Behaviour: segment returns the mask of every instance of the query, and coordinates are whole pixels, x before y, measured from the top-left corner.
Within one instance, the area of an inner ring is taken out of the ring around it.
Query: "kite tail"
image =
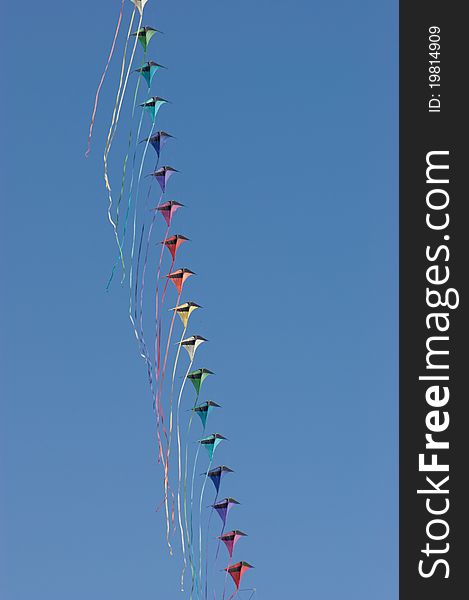
[[[118,90],[112,116],[111,124],[109,130],[103,157],[104,163],[104,174],[105,186],[108,193],[108,219],[113,228],[119,250],[119,256],[123,261],[122,251],[119,240],[117,230],[117,226],[112,217],[112,204],[113,204],[111,187],[109,182],[108,173],[108,158],[117,127],[119,117],[126,86],[135,51],[135,45],[139,37],[136,38],[133,50],[124,81],[124,78],[127,50],[135,14],[135,6],[134,8],[127,33],[122,62]]]
[[[94,104],[91,119],[87,143],[87,149],[85,153],[85,157],[88,158],[91,150],[91,140],[93,131],[94,123],[98,105],[99,99],[99,95],[109,66],[113,55],[122,19],[123,14],[124,0],[121,1],[121,6],[117,23],[113,40],[106,64],[103,72],[96,92]]]
[[[176,314],[175,310],[172,317],[166,346],[164,358],[163,365],[161,372],[161,378],[160,387],[162,386],[167,362],[172,335]],[[182,287],[180,292],[178,293],[177,300],[177,305],[179,305],[180,299],[182,292]],[[167,282],[164,290],[164,294],[166,292]],[[164,299],[162,297],[162,302]],[[163,248],[164,250],[164,245]]]
[[[140,328],[140,333],[141,355],[145,361],[147,369],[147,374],[152,398],[155,398],[155,388],[153,384],[152,363],[150,356],[149,356],[144,334],[143,311],[143,303],[145,284],[145,278],[148,259],[149,246],[151,237],[151,233],[155,222],[155,214],[150,224],[145,253],[145,257],[142,275],[140,290],[139,322]],[[138,280],[139,260],[137,266],[137,278],[136,285]],[[140,247],[139,249],[138,256],[140,260]],[[137,295],[137,285],[135,292]]]
[[[122,237],[121,241],[118,242],[118,247],[121,251],[117,257],[112,269],[106,288],[108,290],[113,279],[115,271],[120,260],[122,266],[122,273],[121,284],[124,280],[126,275],[125,263],[123,255],[123,250],[127,226],[127,222],[130,205],[130,200],[126,211]],[[130,130],[127,149],[124,160],[121,184],[121,188],[116,209],[116,228],[118,228],[120,216],[120,207],[122,199],[124,195],[127,166],[133,135],[133,130],[131,126]],[[142,111],[136,139],[136,143],[132,165],[130,195],[132,189],[134,174],[135,160],[136,150],[140,133],[143,117],[143,109]],[[134,95],[131,119],[131,123],[133,124],[139,87],[141,79],[138,77],[136,85]],[[142,66],[144,65],[146,57],[146,51],[145,49]]]
[[[142,108],[137,134],[132,163],[131,177],[129,189],[129,193],[125,216],[123,231],[122,242],[122,246],[125,241],[129,215],[132,201],[132,196],[134,180],[134,174],[138,142],[138,138],[139,138],[143,121],[144,112]],[[108,290],[113,278],[115,270],[120,259],[120,256],[118,256],[111,272],[111,274],[107,284],[106,291]],[[133,251],[131,255],[130,268],[132,274]],[[121,284],[123,283],[125,276],[124,272],[121,280]],[[134,234],[135,232],[135,226],[134,228]]]
[[[134,315],[132,321],[135,325],[137,321],[137,301],[138,291],[139,269],[141,252],[144,230],[145,226],[143,224],[140,238],[136,271],[135,288],[135,300]],[[163,447],[160,432],[160,419],[162,422],[162,413],[160,407],[157,407],[157,425],[158,457],[158,463],[161,459],[164,468],[165,466],[163,455]],[[152,398],[156,388],[153,387],[153,380],[151,372],[151,362],[145,353],[145,349],[143,345],[144,341],[138,337],[138,331],[137,333],[137,339],[140,343],[140,350],[141,356],[145,359],[147,366],[147,372],[152,393]]]
[[[218,541],[216,554],[215,557],[215,561],[217,560],[219,553],[221,542],[220,538]],[[222,529],[220,533],[220,537],[223,536],[225,530],[226,524],[226,519],[223,523]]]
[[[193,539],[193,498],[194,494],[195,472],[197,463],[200,450],[200,443],[199,443],[194,460],[194,464],[193,469],[191,485],[190,506],[190,520],[189,518],[190,526],[189,533],[190,544],[187,544],[190,548],[192,558],[192,562],[195,567],[195,557]],[[201,579],[197,581],[197,590],[201,585]],[[196,574],[194,569],[194,579],[196,579]],[[201,560],[201,555],[199,558],[199,563]],[[210,464],[209,467],[210,470]]]
[[[160,255],[159,268],[158,266],[155,288],[155,320],[154,318],[155,330],[154,355],[154,361],[155,383],[159,382],[161,355],[161,323],[159,317],[159,282],[162,258],[164,247],[162,247]],[[159,399],[160,395],[159,390],[159,383],[155,390],[154,403],[154,408],[160,412],[160,404]],[[161,193],[158,205],[160,205],[164,192]],[[155,214],[156,216],[156,209]]]
[[[165,283],[162,296],[162,303],[163,303],[165,298],[169,282],[169,278]],[[171,263],[170,269],[170,273],[171,272],[174,266],[175,260],[173,259]],[[166,240],[168,238],[165,238],[165,242]]]
[[[152,135],[155,124],[155,122],[153,122],[147,141],[146,141],[139,168],[139,173],[137,181],[135,197],[134,215],[133,222],[133,235],[131,253],[131,261],[133,260],[135,243],[136,224],[139,193],[140,187],[141,177],[148,147],[149,143],[149,139]],[[134,328],[134,333],[139,341],[139,336],[136,327],[136,323],[132,321]],[[148,194],[150,194],[151,186],[150,186]]]
[[[155,325],[156,329],[155,336],[155,376],[157,384],[154,394],[154,407],[157,413],[157,428],[159,425],[160,419],[163,426],[163,431],[166,441],[167,450],[166,453],[167,457],[166,462],[163,457],[163,448],[160,446],[160,453],[159,457],[164,465],[164,492],[165,504],[166,526],[166,536],[170,554],[172,554],[172,549],[169,537],[170,531],[169,511],[168,500],[169,476],[168,452],[170,441],[164,423],[164,416],[160,402],[160,398],[162,391],[159,379],[160,352],[159,352],[161,332],[159,320],[159,284],[164,248],[162,244],[157,272],[155,291]],[[155,209],[152,223],[154,223],[157,212]],[[169,225],[166,230],[165,242],[169,231]],[[162,192],[158,205],[160,205],[163,196]],[[141,331],[142,339],[144,339],[143,330],[142,326]],[[171,413],[170,426],[172,429],[172,415]],[[148,238],[148,242],[147,251],[150,242],[150,238]]]
[[[155,291],[155,387],[153,395],[154,400],[153,405],[156,412],[157,418],[158,439],[161,440],[159,432],[160,422],[163,429],[163,434],[166,441],[166,447],[168,444],[168,434],[164,422],[164,417],[163,408],[160,401],[162,390],[162,383],[159,382],[159,368],[161,356],[160,351],[161,327],[159,316],[159,282],[161,271],[161,265],[163,257],[164,246],[162,246],[158,266]],[[165,481],[166,483],[166,476],[167,466],[164,457],[163,446],[160,444],[158,448],[158,462],[162,462],[165,472]],[[165,510],[167,521],[167,527],[169,527],[169,518],[167,501],[165,504]],[[151,362],[144,342],[144,350],[149,362],[149,367],[151,370]],[[163,197],[164,193],[162,190],[158,204],[159,206]],[[155,210],[153,217],[152,223],[154,223],[157,214]],[[142,340],[144,341],[143,325],[141,329]],[[165,483],[165,497],[166,499],[168,490]],[[169,544],[170,553],[172,554],[171,544]],[[148,238],[148,247],[150,242],[150,238]],[[166,231],[166,237],[169,228],[169,226]]]
[[[166,460],[164,485],[165,491],[165,498],[167,498],[167,492],[169,484],[169,468],[170,454],[172,441],[173,419],[173,401],[175,377],[177,369],[181,348],[181,343],[186,333],[187,325],[186,325],[183,330],[177,352],[172,373],[171,388],[169,402],[169,438],[167,447]],[[167,501],[165,502],[166,512],[166,524],[167,528],[166,532],[167,538],[167,542],[171,553],[171,546],[169,537],[170,531],[168,507]]]
[[[184,576],[187,563],[185,546],[184,531],[182,522],[181,499],[181,484],[182,474],[181,447],[180,424],[180,405],[183,392],[188,375],[192,367],[193,362],[191,359],[179,392],[177,404],[176,422],[177,432],[178,460],[178,489],[177,496],[178,520],[180,532],[184,563],[181,575],[181,591],[184,591]]]
[[[189,436],[192,424],[194,413],[194,409],[197,405],[199,397],[199,393],[197,393],[196,397],[189,421],[186,433],[185,460],[184,473],[183,494],[184,520],[187,540],[187,544],[192,576],[191,600],[195,582],[195,584],[198,592],[198,583],[195,576],[192,542],[192,536],[189,530],[189,523],[187,513],[187,483],[188,465],[189,459],[188,455],[189,445]],[[197,459],[200,449],[200,444],[198,445],[195,461]]]
[[[158,440],[158,464],[161,460],[163,463],[163,449],[161,441],[160,428],[160,421],[163,422],[163,414],[161,406],[156,396],[153,405],[156,415],[157,434]],[[160,346],[158,340],[157,347],[157,360],[160,361]],[[159,324],[157,332],[157,336],[161,336],[161,324]],[[157,393],[155,389],[155,395]]]
[[[127,69],[124,82],[122,88],[116,114],[114,123],[114,127],[110,138],[107,150],[109,155],[110,149],[116,133],[121,110],[127,86],[130,73],[135,55],[136,49],[138,42],[138,36],[135,36],[135,39]],[[126,49],[130,38],[131,28],[134,18],[135,13],[135,9],[134,9],[128,33],[126,44]],[[137,30],[140,30],[143,16],[141,13],[138,25]]]
[[[169,348],[175,318],[175,314],[174,312],[169,331],[165,357],[164,360],[163,369],[161,372],[161,353],[160,349],[161,337],[161,324],[158,318],[157,325],[157,333],[155,340],[156,352],[155,350],[156,370],[155,380],[156,388],[156,392],[154,404],[156,408],[163,427],[163,432],[166,440],[166,444],[168,444],[168,436],[166,428],[164,424],[164,417],[162,405],[160,400],[161,398],[164,379],[164,375]],[[158,316],[158,291],[156,294],[156,313]],[[178,293],[177,303],[179,303],[181,293]],[[163,462],[163,457],[161,454],[161,459]],[[164,245],[161,249],[164,250]]]
[[[205,585],[205,596],[207,600],[208,596],[208,547],[210,527],[212,516],[214,512],[214,509],[212,505],[209,517],[207,526],[206,539],[206,546],[205,550],[206,562]],[[219,491],[217,491],[215,497],[213,504],[216,504],[218,499]],[[208,470],[207,475],[208,477]]]
[[[154,214],[149,227],[147,238],[145,253],[140,289],[139,312],[138,316],[139,326],[139,332],[141,343],[141,349],[143,357],[151,373],[151,368],[152,364],[149,356],[144,333],[143,308],[145,285],[145,279],[148,262],[148,258],[151,236],[155,221],[156,213]],[[154,397],[152,381],[150,379],[150,385],[152,393],[152,398]],[[139,259],[140,257],[140,251],[139,253]]]
[[[161,274],[161,270],[163,258],[164,250],[164,243],[166,242],[168,235],[170,226],[168,225],[166,229],[165,234],[164,240],[162,244],[158,266],[157,270],[155,292],[156,292],[155,313],[155,322],[158,323],[159,321],[159,309],[160,305],[159,298],[159,282]],[[162,193],[159,201],[154,213],[155,217],[160,204],[163,197],[163,193]],[[161,306],[162,308],[165,298],[165,294],[163,294],[161,301]],[[164,291],[166,291],[167,285],[170,279],[167,279]],[[172,272],[172,266],[169,271]]]
[[[225,570],[224,586],[223,589],[222,600],[225,600],[228,572],[229,571]],[[225,568],[228,569],[229,568],[231,560],[231,557],[229,557],[227,567]],[[237,587],[234,593],[231,597],[232,598],[238,592],[238,588]]]
[[[133,261],[135,248],[136,232],[137,212],[139,192],[141,176],[144,162],[149,143],[147,139],[142,157],[139,172],[136,189],[135,200],[133,223],[133,234],[131,250],[131,265],[129,278],[130,280],[129,284],[130,288],[129,317],[133,326],[136,339],[140,342],[139,334],[137,328],[136,322],[132,316],[132,277]],[[154,126],[153,122],[149,137],[151,137]],[[129,202],[130,204],[130,197]]]
[[[143,239],[144,232],[145,228],[145,224],[142,224],[142,228],[140,238],[138,249],[136,269],[135,279],[134,294],[134,310],[133,321],[136,328],[137,319],[137,311],[138,303],[137,305],[139,279],[140,261]],[[145,356],[142,352],[142,342],[138,332],[137,333],[137,339],[139,342],[139,350],[142,357],[145,358]]]
[[[208,478],[208,473],[211,469],[213,455],[209,462],[209,463],[202,487],[199,502],[199,578],[201,588],[202,586],[202,504],[206,485]],[[191,496],[193,493],[194,480],[195,470],[195,462],[194,464],[194,468],[192,485],[192,489]],[[191,522],[192,520],[192,513],[191,515]],[[207,561],[207,554],[206,556],[206,563]],[[192,497],[191,500],[192,503]],[[192,523],[191,526],[192,529]]]
[[[156,375],[156,379],[158,383],[157,389],[158,388],[156,400],[156,405],[160,405],[160,399],[162,392],[162,388],[164,381],[165,372],[167,360],[169,352],[169,348],[171,341],[174,324],[176,315],[176,311],[174,311],[171,321],[170,327],[168,335],[163,365],[161,369],[160,354],[158,351],[158,359]],[[182,289],[178,294],[177,301],[178,306],[181,297]],[[159,344],[159,336],[156,343]],[[162,249],[164,249],[164,245]],[[168,440],[167,435],[166,438]]]

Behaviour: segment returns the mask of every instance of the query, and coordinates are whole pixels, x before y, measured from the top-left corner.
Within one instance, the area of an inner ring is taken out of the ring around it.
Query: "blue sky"
[[[198,363],[217,372],[206,384],[211,399],[223,405],[213,424],[229,438],[218,457],[236,470],[223,492],[242,501],[232,525],[249,533],[236,556],[255,565],[245,584],[257,587],[259,600],[290,597],[329,600],[392,600],[397,592],[397,2],[240,0],[236,2],[150,0],[145,11],[147,22],[166,33],[152,44],[149,57],[169,67],[158,77],[158,94],[174,102],[161,110],[161,127],[178,137],[167,149],[166,162],[181,170],[172,190],[187,207],[178,217],[177,228],[193,240],[183,251],[183,262],[199,274],[191,281],[190,296],[205,307],[194,316],[192,332],[209,338]],[[3,117],[1,253],[2,283],[1,412],[1,589],[4,600],[160,599],[186,597],[177,590],[180,564],[166,554],[163,515],[154,512],[160,497],[160,470],[154,463],[153,418],[144,369],[127,318],[127,290],[116,285],[108,294],[103,289],[116,252],[107,218],[100,157],[115,91],[116,61],[103,89],[90,160],[83,157],[93,96],[111,42],[119,2],[39,3],[27,0],[1,8],[8,26],[3,37]],[[116,174],[128,131],[124,112],[113,161]]]

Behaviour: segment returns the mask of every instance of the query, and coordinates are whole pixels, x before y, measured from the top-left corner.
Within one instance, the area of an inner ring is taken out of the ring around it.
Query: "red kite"
[[[185,242],[185,241],[189,241],[189,238],[179,234],[166,238],[162,243],[169,250],[174,262],[176,258],[176,253],[181,244]]]
[[[182,268],[175,271],[165,276],[173,282],[177,290],[179,295],[181,294],[183,285],[186,280],[192,275],[196,274],[189,269]]]
[[[241,561],[223,570],[227,571],[231,576],[235,584],[237,590],[238,590],[242,578],[246,571],[254,567],[248,563],[243,561]]]

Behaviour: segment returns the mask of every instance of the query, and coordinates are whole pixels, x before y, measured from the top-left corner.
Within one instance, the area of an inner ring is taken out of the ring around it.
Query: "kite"
[[[148,46],[153,36],[157,33],[161,33],[163,32],[148,26],[140,27],[137,31],[132,33],[131,35],[137,38],[137,39],[141,44],[145,53]]]
[[[148,1],[149,0],[131,0],[132,2],[136,7],[141,15],[143,14],[143,10]]]
[[[178,342],[187,352],[191,361],[193,361],[197,348],[203,343],[207,341],[206,339],[201,336],[196,335],[182,340]]]
[[[204,431],[205,429],[206,423],[208,416],[210,412],[213,408],[219,408],[221,405],[211,401],[207,401],[202,404],[198,406],[193,409],[196,414],[200,417]]]
[[[166,277],[172,281],[176,288],[178,292],[178,296],[180,296],[182,291],[183,286],[185,282],[190,276],[195,275],[195,273],[189,269],[185,268],[182,268],[168,274]]]
[[[229,450],[229,444],[219,445],[228,439],[219,433],[206,434],[207,423],[217,420],[223,412],[219,403],[201,397],[206,379],[214,371],[197,366],[201,351],[205,353],[207,338],[192,333],[194,314],[202,305],[186,299],[186,282],[196,273],[179,265],[181,248],[190,238],[172,231],[175,215],[185,204],[167,197],[168,182],[178,170],[163,163],[168,141],[176,139],[164,130],[160,122],[170,111],[172,104],[167,100],[162,72],[167,69],[159,61],[160,30],[145,23],[149,6],[153,4],[147,0],[120,1],[115,29],[93,101],[85,155],[90,155],[93,130],[99,107],[105,102],[109,109],[108,128],[103,147],[104,185],[108,218],[117,249],[106,290],[110,289],[116,269],[122,272],[121,285],[128,274],[128,314],[134,333],[138,351],[144,362],[154,422],[154,443],[155,461],[162,473],[161,494],[157,510],[164,506],[166,543],[170,554],[178,556],[182,569],[180,583],[181,591],[187,583],[186,566],[190,567],[190,584],[188,590],[189,600],[205,600],[216,596],[216,586],[223,587],[222,575],[211,577],[216,573],[230,574],[236,588],[230,600],[238,593],[242,577],[252,566],[243,561],[215,570],[220,542],[226,545],[230,563],[237,551],[237,542],[247,535],[237,528],[224,533],[230,510],[240,503],[231,496],[218,501],[222,479],[234,470],[224,465],[212,467],[214,456]],[[222,529],[217,538],[210,535],[211,518],[216,511],[222,522]],[[122,49],[113,78],[107,77],[117,47]],[[207,504],[203,502],[208,479],[214,484],[213,496]],[[172,281],[177,295],[175,303],[167,306],[166,294],[171,295]],[[110,79],[116,82],[105,101],[105,86]],[[127,89],[134,86],[133,96],[125,105]],[[201,426],[202,434],[191,431],[195,414],[197,428]],[[121,128],[128,123],[128,135],[122,139]],[[122,166],[120,175],[114,164],[117,156]],[[204,476],[203,482],[194,478],[201,470]],[[198,472],[199,453],[204,465]],[[198,526],[198,545],[193,536]],[[217,546],[216,558],[209,550]],[[171,368],[171,377],[166,377],[166,368]],[[193,471],[189,488],[187,475]],[[178,340],[171,343],[174,330]],[[181,250],[186,254],[192,244]],[[170,185],[179,185],[178,177]]]
[[[248,570],[254,567],[248,563],[244,561],[240,561],[226,568],[225,571],[230,574],[235,584],[237,592],[239,590],[239,586],[241,582],[241,580],[244,575]]]
[[[141,74],[146,82],[148,87],[150,89],[153,78],[157,71],[161,68],[166,69],[164,66],[157,63],[153,61],[148,61],[141,67],[135,70],[137,72]],[[140,106],[147,106],[148,101]],[[168,102],[161,99],[159,99],[163,103]]]
[[[170,178],[174,173],[178,172],[177,170],[169,166],[163,166],[149,175],[154,176],[161,188],[163,193],[165,192],[167,184]],[[149,107],[147,106],[146,108],[151,108],[151,106]]]
[[[165,220],[168,227],[171,225],[172,219],[174,215],[178,209],[184,206],[184,205],[178,202],[173,200],[174,201],[168,201],[161,204],[154,209],[160,212]]]
[[[213,372],[205,368],[201,368],[188,374],[187,378],[191,381],[195,389],[198,397],[201,387],[206,378],[210,375],[214,374]]]
[[[233,473],[233,470],[226,466],[220,466],[207,472],[206,475],[210,478],[214,485],[217,493],[218,494],[220,486],[222,476],[227,473]]]
[[[220,434],[216,433],[199,440],[199,443],[205,447],[209,455],[210,461],[212,460],[215,451],[217,447],[222,440],[226,440],[226,438]]]
[[[186,241],[189,241],[189,238],[179,234],[177,234],[165,239],[162,243],[168,250],[171,254],[173,262],[175,261],[178,248]]]
[[[235,545],[244,536],[248,535],[239,530],[234,530],[217,537],[226,545],[229,555],[230,559],[232,558]]]
[[[144,102],[139,105],[145,109],[150,116],[152,123],[154,124],[157,115],[160,109],[164,104],[168,103],[168,100],[156,96],[150,98]],[[154,75],[156,71],[154,71],[153,74]],[[153,136],[150,136],[149,140]]]
[[[241,504],[233,498],[226,498],[219,502],[212,505],[212,508],[214,508],[220,517],[224,526],[225,526],[227,517],[229,512],[233,506]]]
[[[163,131],[158,131],[150,137],[142,139],[142,142],[149,142],[154,149],[156,153],[159,161],[160,153],[164,145],[169,139],[173,138],[173,136]]]
[[[187,302],[176,307],[171,309],[177,313],[180,318],[185,330],[188,324],[188,320],[193,311],[202,307],[194,302]]]

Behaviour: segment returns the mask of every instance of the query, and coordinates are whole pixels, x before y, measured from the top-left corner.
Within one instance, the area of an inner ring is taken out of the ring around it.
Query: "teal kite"
[[[147,111],[151,118],[154,123],[158,112],[162,105],[169,102],[163,98],[155,96],[150,98],[139,106],[143,107]]]
[[[220,407],[220,405],[211,401],[207,401],[194,408],[193,410],[200,418],[202,422],[203,428],[205,429],[207,419],[210,413],[213,408]]]
[[[199,440],[199,443],[207,449],[209,456],[211,462],[215,451],[220,442],[227,439],[221,434],[216,433]]]
[[[164,66],[152,61],[149,61],[139,68],[135,70],[142,75],[147,83],[149,89],[150,89],[153,78],[157,71],[161,68],[166,69]]]

